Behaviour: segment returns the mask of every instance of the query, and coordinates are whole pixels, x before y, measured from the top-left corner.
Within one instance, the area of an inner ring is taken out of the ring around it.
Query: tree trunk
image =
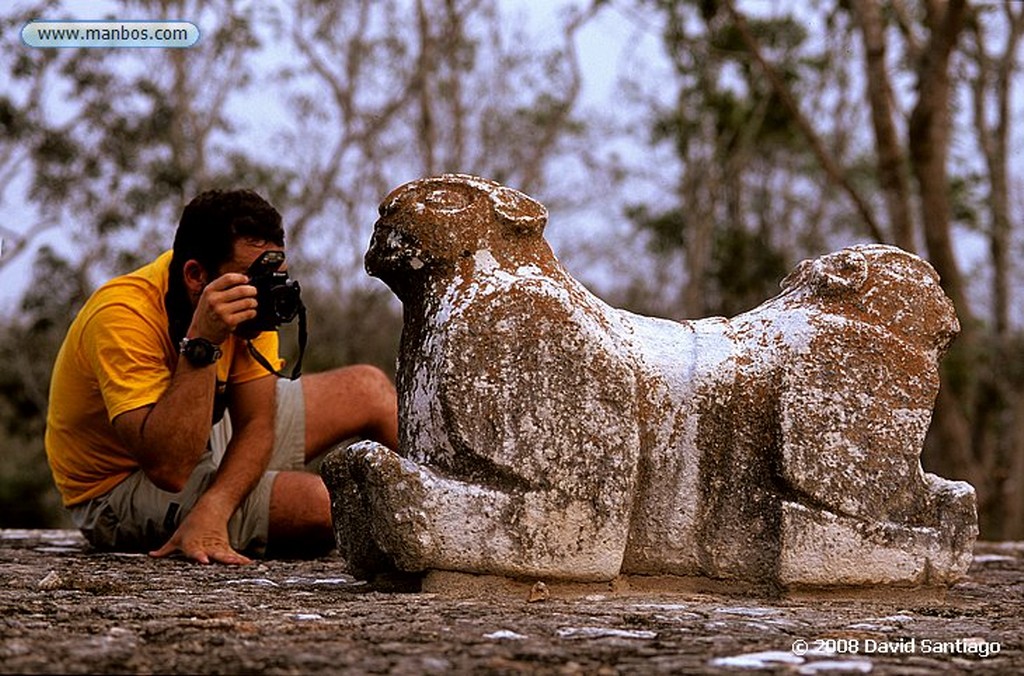
[[[892,243],[910,252],[916,251],[913,223],[911,215],[911,193],[902,146],[894,121],[893,95],[888,75],[886,57],[885,26],[879,4],[874,0],[852,0],[853,17],[860,28],[865,52],[866,93],[871,110],[876,143],[876,151],[879,182],[883,190],[891,228]]]
[[[995,356],[988,361],[998,365],[1014,358],[1010,321],[1012,265],[1010,252],[1012,244],[1009,168],[1010,104],[1019,41],[1024,25],[1024,7],[1015,14],[1010,4],[1003,7],[1008,31],[1003,51],[993,58],[988,51],[991,40],[980,20],[971,21],[977,71],[972,83],[974,130],[988,169],[989,252],[992,269],[991,284],[993,338],[989,345]],[[992,535],[1015,540],[1024,534],[1024,493],[1019,472],[1024,460],[1024,447],[1019,430],[1015,428],[1024,399],[1019,387],[998,367],[983,370],[984,387],[993,394],[987,401],[979,401],[976,425],[980,442],[974,451],[985,467],[992,499]],[[994,103],[994,110],[989,109],[989,102]]]
[[[423,0],[416,1],[419,48],[415,85],[418,89],[418,103],[419,107],[418,130],[424,174],[430,176],[437,174],[437,133],[433,108],[433,78],[437,76],[437,60],[435,54],[435,39],[432,32],[432,24]]]
[[[926,22],[930,32],[929,42],[922,51],[918,72],[918,99],[911,116],[909,127],[909,145],[912,169],[918,184],[925,244],[928,257],[942,279],[943,287],[953,301],[962,325],[961,342],[971,345],[974,328],[961,274],[955,258],[952,241],[951,204],[949,198],[949,183],[946,165],[948,155],[950,131],[950,62],[953,49],[964,24],[966,0],[928,0]]]
[[[1011,263],[1010,259],[1011,233],[1009,170],[1008,160],[1009,152],[1010,105],[1019,39],[1024,25],[1024,7],[1016,15],[1008,4],[1004,9],[1008,27],[1004,52],[994,62],[987,52],[988,38],[980,21],[972,21],[977,74],[972,84],[975,132],[986,163],[990,188],[988,203],[990,218],[989,250],[993,268],[992,281],[992,317],[997,336],[1006,336],[1009,326]],[[986,104],[990,99],[995,101],[994,125]]]

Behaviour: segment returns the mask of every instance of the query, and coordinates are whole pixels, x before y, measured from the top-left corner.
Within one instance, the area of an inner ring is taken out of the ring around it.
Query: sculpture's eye
[[[469,207],[472,201],[471,196],[462,191],[449,189],[438,189],[430,192],[423,198],[423,205],[428,209],[434,211],[439,211],[445,213],[456,213]]]

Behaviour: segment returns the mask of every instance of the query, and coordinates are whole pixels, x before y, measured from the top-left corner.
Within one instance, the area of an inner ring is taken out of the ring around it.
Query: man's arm
[[[233,434],[213,482],[182,522],[172,538],[160,549],[152,552],[153,556],[161,557],[179,551],[188,557],[203,563],[214,561],[225,563],[248,563],[249,559],[236,552],[230,545],[227,532],[227,523],[236,509],[259,481],[269,465],[274,442],[275,397],[276,377],[266,376],[250,382],[232,386],[230,390],[229,410],[232,418]]]
[[[134,454],[146,476],[161,489],[176,493],[182,489],[206,447],[212,419],[217,372],[213,365],[197,367],[180,357],[168,387],[156,404],[123,413],[113,420],[113,426],[122,440]],[[216,344],[222,343],[240,323],[255,316],[255,288],[245,283],[248,279],[244,274],[225,274],[207,285],[200,297],[187,336],[205,338]]]
[[[115,430],[132,451],[149,479],[163,489],[176,492],[183,488],[205,450],[210,431],[216,382],[216,366],[192,366],[187,359],[179,358],[169,385],[156,404],[126,412],[113,420]],[[200,562],[249,563],[248,559],[231,549],[227,534],[227,523],[237,506],[255,484],[267,465],[272,444],[274,401],[273,379],[268,377],[239,386],[232,412],[243,429],[261,417],[256,409],[269,406],[271,433],[266,436],[267,448],[252,448],[254,435],[251,430],[232,440],[221,468],[210,486],[167,543],[152,555],[163,556],[178,551]],[[217,345],[228,339],[238,325],[256,315],[256,292],[244,274],[228,273],[207,284],[199,297],[187,335],[191,338],[202,337]]]
[[[215,367],[197,368],[180,358],[170,384],[157,404],[129,411],[114,418],[113,425],[119,436],[130,448],[148,479],[160,489],[176,493],[182,489],[205,449],[210,434],[216,380]]]

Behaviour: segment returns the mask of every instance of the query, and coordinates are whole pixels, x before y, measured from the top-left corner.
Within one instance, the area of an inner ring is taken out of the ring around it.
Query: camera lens
[[[281,284],[273,286],[270,290],[275,317],[278,324],[291,322],[295,317],[298,311],[299,303],[299,286],[296,280],[286,279]]]

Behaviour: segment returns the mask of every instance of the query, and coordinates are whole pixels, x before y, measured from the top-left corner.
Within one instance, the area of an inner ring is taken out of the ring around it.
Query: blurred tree
[[[42,443],[47,405],[49,376],[52,363],[59,349],[68,320],[82,305],[88,285],[80,269],[76,269],[45,246],[37,255],[34,273],[35,282],[26,293],[21,305],[20,317],[0,330],[0,449],[0,513],[4,514],[3,525],[9,527],[51,527],[66,525],[59,509],[60,501],[43,454]]]
[[[736,0],[641,0],[628,5],[660,20],[664,48],[675,68],[676,102],[652,113],[653,143],[672,143],[681,166],[672,194],[678,202],[657,208],[634,203],[627,211],[662,259],[686,265],[686,281],[680,297],[681,315],[732,314],[774,294],[772,286],[796,260],[859,239],[893,243],[929,258],[957,309],[964,332],[943,364],[943,382],[924,458],[929,469],[970,481],[977,487],[983,537],[1024,537],[1024,434],[1018,413],[1024,411],[1020,373],[1006,365],[1020,362],[1020,314],[1014,327],[1010,299],[1014,277],[1012,249],[1020,246],[1020,229],[1014,226],[1010,159],[1015,75],[1020,69],[1019,48],[1024,9],[1014,3],[970,5],[966,0],[920,0],[912,3],[853,0],[779,8],[768,16],[763,8]],[[963,242],[979,228],[987,242],[988,259],[983,261],[985,290],[962,270]],[[810,41],[802,27],[812,23],[827,29]],[[959,100],[970,101],[970,115],[957,115]],[[976,307],[991,307],[991,317],[977,315]],[[857,132],[864,127],[874,132],[870,139]],[[975,161],[965,149],[976,142]],[[797,201],[803,208],[777,209]]]
[[[987,315],[980,318],[974,353],[961,358],[960,372],[953,375],[950,393],[958,395],[958,401],[946,402],[960,446],[948,446],[950,439],[940,438],[931,453],[935,463],[945,471],[968,478],[978,488],[984,529],[994,537],[1018,539],[1024,536],[1024,421],[1024,374],[1018,366],[1024,356],[1024,340],[1019,323],[1015,327],[1011,315],[1015,276],[1013,249],[1020,246],[1021,228],[1014,228],[1011,152],[1016,76],[1020,70],[1020,42],[1024,24],[1024,5],[1009,3],[1001,5],[975,5],[967,15],[962,59],[968,90],[970,122],[984,169],[978,171],[982,195],[978,198],[977,215],[972,214],[987,241],[988,266]]]
[[[641,230],[649,235],[653,252],[669,261],[681,249],[687,276],[680,297],[679,316],[731,315],[750,308],[776,292],[778,283],[802,252],[822,246],[820,233],[794,231],[786,224],[810,220],[831,188],[822,184],[813,159],[816,154],[828,156],[818,132],[806,134],[807,120],[792,114],[792,87],[813,87],[824,64],[806,55],[807,34],[799,19],[788,17],[737,23],[716,3],[681,1],[641,3],[663,16],[663,43],[675,70],[677,93],[672,106],[654,111],[652,142],[671,144],[680,159],[680,174],[673,193],[680,205],[654,211],[645,205],[632,205],[628,213]],[[773,76],[785,84],[773,88],[751,54],[751,43],[768,45],[775,60]],[[815,184],[824,192],[814,203],[804,199]]]
[[[25,523],[58,518],[52,513],[36,513],[23,495],[36,492],[40,468],[46,469],[42,440],[50,369],[73,313],[98,283],[113,275],[131,270],[170,246],[177,217],[186,200],[203,188],[244,183],[275,196],[287,190],[287,175],[253,158],[232,136],[234,123],[228,111],[229,97],[244,90],[251,79],[250,57],[259,46],[252,30],[253,12],[232,0],[205,3],[189,0],[135,0],[123,3],[120,18],[164,19],[218,15],[217,29],[206,34],[203,49],[177,50],[17,49],[0,53],[0,68],[9,74],[11,84],[0,98],[0,121],[8,132],[0,143],[0,169],[14,179],[4,183],[4,190],[24,185],[24,193],[0,192],[0,200],[35,219],[5,227],[1,234],[11,242],[0,262],[5,267],[33,248],[43,233],[59,233],[60,246],[45,246],[38,251],[31,281],[16,319],[5,326],[0,341],[6,357],[0,363],[5,405],[0,409],[0,426],[11,438],[9,462],[18,471],[4,478],[0,498],[18,502],[1,506],[0,513]],[[64,17],[61,3],[52,1],[3,19],[5,27],[19,30],[30,17]]]
[[[590,13],[569,15],[561,42],[548,48],[532,44],[518,23],[505,21],[495,0],[356,0],[340,3],[299,0],[277,15],[272,28],[276,40],[288,42],[295,53],[275,76],[294,116],[294,125],[282,128],[275,140],[284,164],[293,166],[298,188],[284,210],[292,238],[296,273],[315,290],[314,302],[320,305],[316,337],[318,359],[333,355],[337,363],[357,358],[380,363],[380,346],[397,346],[397,304],[386,287],[363,274],[362,261],[379,201],[398,184],[422,176],[448,172],[474,173],[529,191],[565,193],[548,185],[551,165],[565,154],[568,145],[584,138],[584,125],[574,117],[581,81],[574,37]],[[394,368],[394,352],[387,367]]]
[[[67,147],[60,129],[44,115],[50,86],[56,77],[58,53],[54,50],[5,50],[0,56],[0,63],[7,76],[7,85],[0,94],[0,197],[0,205],[9,209],[19,196],[11,194],[25,183],[24,168],[37,156],[58,156],[67,154]],[[22,256],[34,240],[44,231],[56,225],[56,221],[42,214],[30,222],[11,221],[0,224],[0,236],[4,243],[0,264],[0,268]],[[30,17],[44,15],[54,9],[58,2],[53,1],[40,4],[23,13],[0,18],[0,29],[9,35],[19,30]]]
[[[886,191],[893,219],[911,214],[916,202],[925,255],[937,269],[961,319],[962,334],[944,364],[943,382],[924,460],[939,472],[969,480],[978,490],[982,536],[997,538],[1024,537],[1024,486],[1019,477],[1024,465],[1024,442],[1021,438],[1018,412],[1024,407],[1024,384],[1016,370],[1005,366],[1020,361],[1021,330],[1011,331],[1009,304],[1011,288],[1010,252],[1012,237],[1009,166],[1013,74],[1019,69],[1019,41],[1024,22],[1024,12],[1020,7],[923,0],[913,13],[900,2],[885,15],[871,2],[852,2],[868,57],[868,86],[876,127],[880,182]],[[894,127],[892,105],[885,106],[885,92],[876,91],[889,35],[898,36],[906,62],[914,66],[916,99],[910,103],[905,153],[897,145],[898,139],[884,127]],[[982,222],[988,244],[988,294],[976,284],[973,289],[958,265],[954,226],[958,220],[970,229]],[[983,169],[971,167],[949,175],[953,136],[958,130],[965,139],[973,133]],[[970,101],[971,123],[956,127],[953,115],[958,90]],[[916,193],[909,191],[900,165],[903,156],[917,187]],[[987,185],[987,198],[966,194],[964,188],[976,183]],[[989,318],[974,313],[978,305],[992,307]],[[1004,37],[996,55],[990,49],[1001,41],[996,36]]]
[[[29,183],[23,195],[3,195],[6,202],[36,216],[36,223],[5,232],[13,246],[0,261],[0,266],[10,265],[39,232],[59,227],[63,240],[72,241],[87,257],[94,282],[136,265],[169,246],[176,220],[185,202],[202,189],[246,181],[275,198],[287,193],[290,176],[260,161],[233,137],[237,124],[229,110],[230,98],[246,91],[252,80],[251,57],[260,46],[254,32],[255,11],[233,0],[204,3],[193,0],[125,0],[120,18],[170,19],[182,16],[217,17],[216,29],[203,36],[203,48],[162,50],[38,49],[6,50],[0,57],[0,67],[11,74],[12,87],[0,100],[0,121],[9,127],[0,157],[4,171],[20,180],[5,183],[5,188]],[[20,28],[30,16],[61,17],[61,3],[53,1],[5,20],[6,26]]]
[[[871,120],[875,136],[876,164],[879,187],[883,194],[892,230],[892,243],[909,251],[916,252],[915,230],[912,212],[909,167],[897,124],[898,111],[889,74],[888,43],[881,5],[874,0],[853,0],[849,5],[862,39],[864,54],[865,88],[871,111]]]
[[[0,429],[6,462],[0,469],[0,501],[17,499],[38,489],[49,370],[77,304],[105,279],[138,266],[169,247],[182,205],[203,189],[243,185],[258,190],[282,211],[288,232],[291,269],[302,284],[311,317],[306,371],[364,360],[393,371],[401,318],[390,291],[365,276],[361,263],[377,203],[397,184],[430,172],[453,171],[481,173],[533,191],[546,183],[550,166],[571,139],[583,138],[583,125],[572,116],[581,84],[573,38],[588,13],[567,18],[564,40],[552,47],[533,46],[520,28],[504,24],[496,0],[300,0],[287,4],[233,0],[120,0],[116,19],[178,19],[185,17],[202,27],[201,43],[186,50],[17,49],[0,52],[0,70],[8,74],[0,105],[0,203],[31,216],[26,222],[0,225],[5,244],[3,267],[48,241],[52,246],[39,249],[30,289],[15,317],[0,328],[0,350],[5,358],[31,347],[31,360],[0,360]],[[32,17],[60,18],[71,14],[59,0],[50,0],[16,15],[8,9],[0,21],[10,34]],[[19,523],[56,517],[22,509]],[[294,329],[287,329],[282,348],[294,358]],[[7,526],[16,512],[6,501],[0,507]]]

